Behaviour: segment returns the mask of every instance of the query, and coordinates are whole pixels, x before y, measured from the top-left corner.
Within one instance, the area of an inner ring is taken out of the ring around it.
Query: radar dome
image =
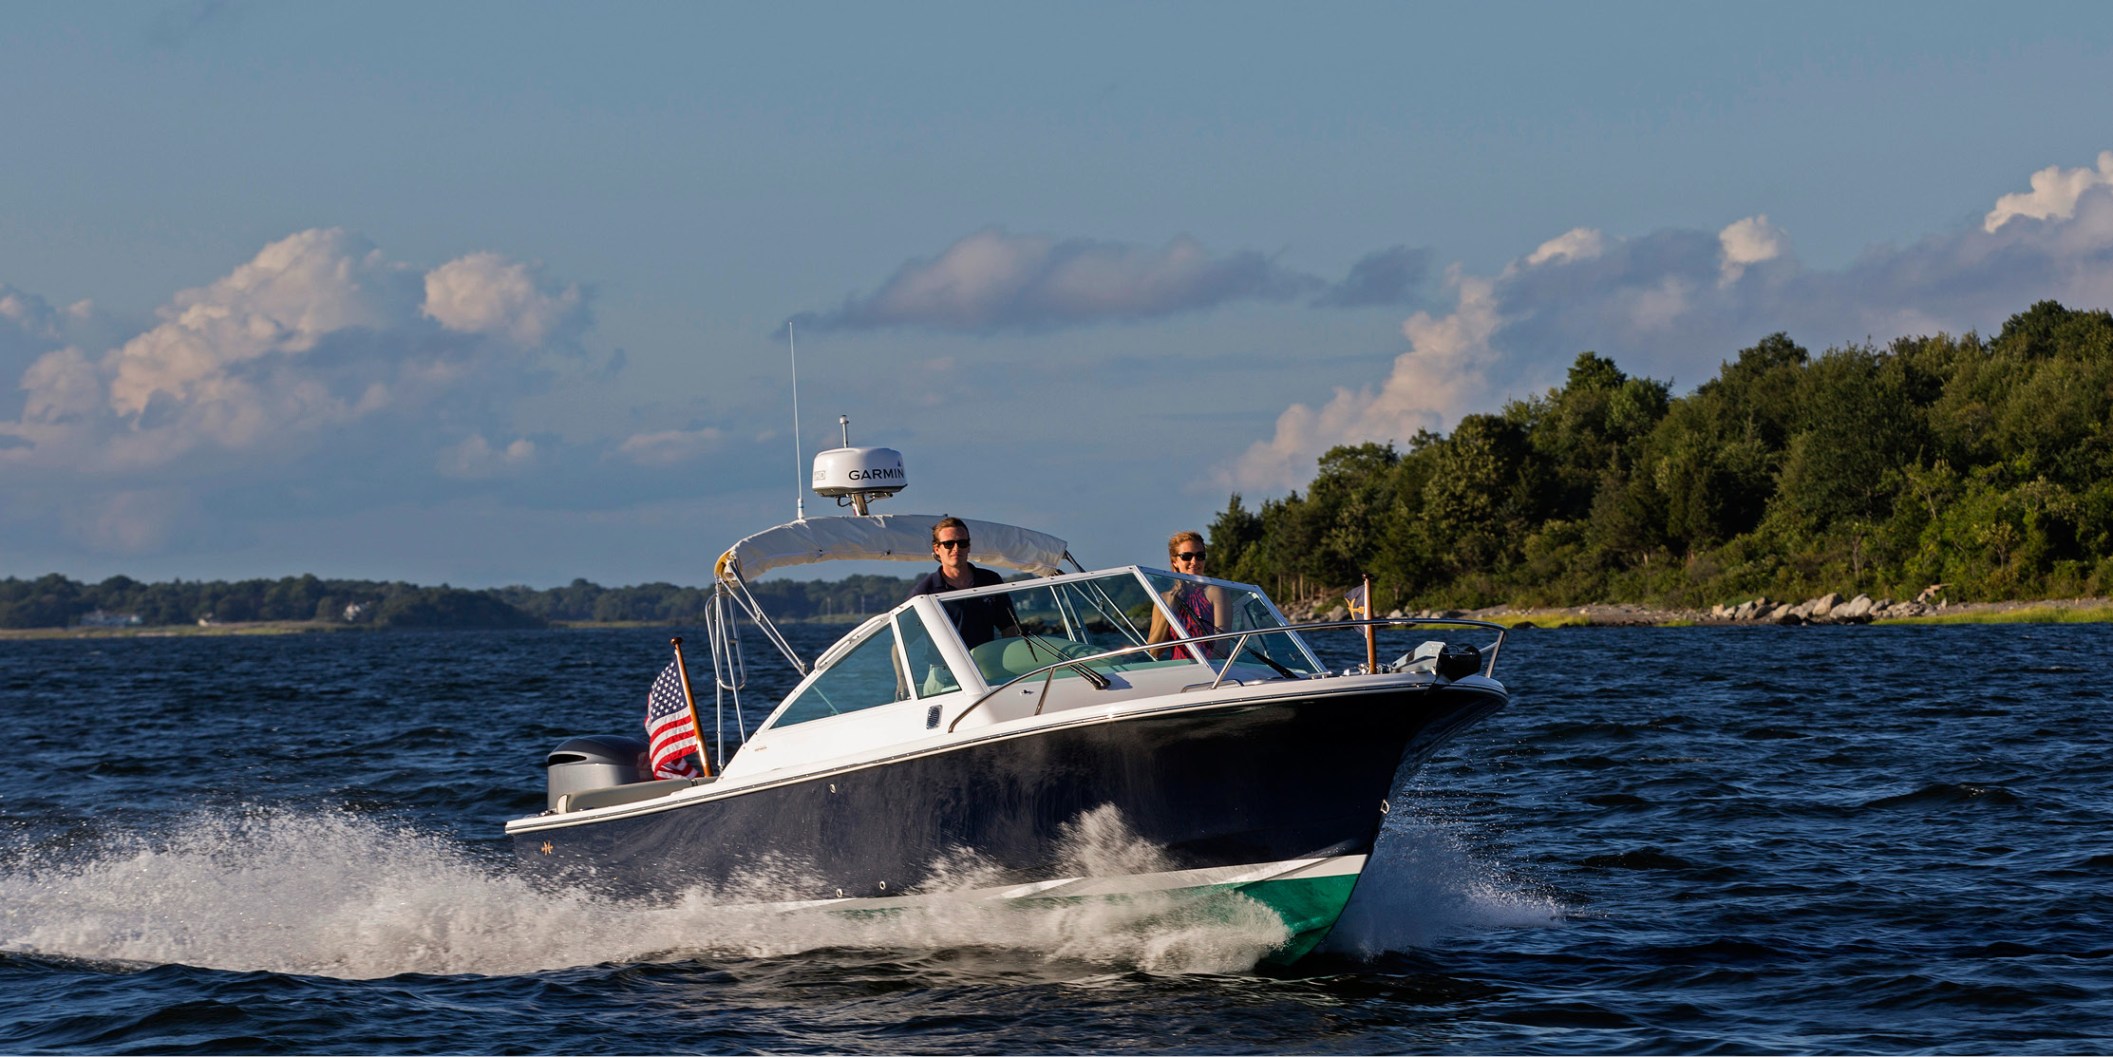
[[[867,502],[890,496],[904,488],[907,482],[901,455],[894,449],[882,447],[843,447],[822,451],[816,455],[813,463],[812,488],[818,495],[837,499],[839,505],[851,505],[858,514],[865,515]]]

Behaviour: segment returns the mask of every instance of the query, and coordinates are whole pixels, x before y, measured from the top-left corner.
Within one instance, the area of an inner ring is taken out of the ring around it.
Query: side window
[[[897,618],[908,663],[912,686],[919,698],[960,690],[960,685],[917,612],[912,609],[902,612]]]
[[[772,726],[781,727],[856,711],[906,699],[908,695],[900,676],[895,650],[895,637],[891,625],[884,625],[868,638],[840,657],[791,702]]]

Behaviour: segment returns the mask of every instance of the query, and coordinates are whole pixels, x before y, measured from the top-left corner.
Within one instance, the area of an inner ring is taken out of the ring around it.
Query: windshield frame
[[[1017,578],[1000,584],[935,593],[919,597],[942,602],[949,599],[1005,594],[1031,588],[1052,587],[1122,576],[1136,580],[1162,619],[1167,620],[1174,635],[1168,642],[1187,642],[1193,638],[1172,611],[1155,579],[1160,577],[1238,592],[1258,602],[1275,627],[1243,629],[1254,633],[1286,636],[1297,648],[1308,670],[1320,673],[1328,669],[1269,595],[1257,585],[1169,571],[1142,565],[1130,565],[1054,576]],[[960,639],[949,625],[945,628],[948,645],[960,650]],[[1220,657],[1201,661],[1215,671],[1221,668]],[[1002,684],[989,682],[979,670],[973,673],[988,688]],[[1077,615],[1060,605],[1068,622]],[[1059,593],[1060,600],[1071,596]],[[1147,629],[1137,628],[1141,636]]]

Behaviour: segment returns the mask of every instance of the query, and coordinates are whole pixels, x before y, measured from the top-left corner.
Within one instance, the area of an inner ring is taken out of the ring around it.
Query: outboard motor
[[[1441,678],[1452,680],[1479,674],[1483,668],[1483,659],[1478,647],[1467,643],[1447,643],[1437,656],[1436,672]]]
[[[586,791],[639,782],[649,779],[648,744],[640,738],[612,735],[594,735],[570,738],[547,755],[547,810],[556,811],[561,797]]]
[[[1421,644],[1391,668],[1398,671],[1427,670],[1448,681],[1480,673],[1483,668],[1483,659],[1478,647],[1465,643],[1451,643],[1432,639]]]

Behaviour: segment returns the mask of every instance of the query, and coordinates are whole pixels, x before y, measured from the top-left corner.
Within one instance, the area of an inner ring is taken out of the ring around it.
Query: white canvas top
[[[775,568],[830,561],[859,560],[932,562],[931,529],[944,515],[897,514],[816,518],[792,522],[746,537],[727,550],[718,560],[715,571],[720,579],[751,580]],[[1068,555],[1066,542],[1048,534],[997,523],[964,519],[972,540],[971,559],[977,565],[994,565],[1042,575],[1061,573],[1059,562]]]

